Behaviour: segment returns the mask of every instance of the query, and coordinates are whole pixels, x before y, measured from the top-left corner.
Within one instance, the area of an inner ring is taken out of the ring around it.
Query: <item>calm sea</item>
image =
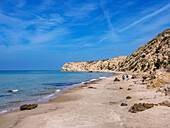
[[[99,79],[99,78],[112,76],[115,74],[107,73],[99,73],[79,72],[71,72],[51,71],[35,71],[28,70],[30,71],[0,71],[0,114],[4,114],[4,113],[18,109],[20,105],[27,103],[44,102],[48,101],[49,99],[66,90],[70,87],[83,82],[89,81],[93,79]],[[15,92],[9,92],[9,90],[13,90]]]

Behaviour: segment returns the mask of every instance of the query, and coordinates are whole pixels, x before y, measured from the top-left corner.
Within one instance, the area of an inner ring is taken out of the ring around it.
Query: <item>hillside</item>
[[[170,29],[168,29],[166,30],[160,34],[144,45],[139,48],[129,56],[126,58],[124,62],[120,63],[120,70],[123,71],[140,72],[152,72],[158,69],[168,69],[169,67],[170,62],[169,58],[170,54]]]
[[[154,72],[159,69],[164,69],[169,70],[170,68],[170,58],[169,60],[170,52],[170,29],[167,29],[160,34],[155,37],[150,41],[144,45],[139,48],[129,56],[128,57],[124,56],[113,58],[106,60],[93,61],[75,62],[71,62],[67,63],[62,67],[61,71],[100,71],[104,70],[119,71],[128,71],[137,73],[142,72],[146,72],[152,74],[150,73]]]
[[[119,66],[118,65],[119,63],[124,61],[126,58],[126,56],[122,56],[118,57],[105,60],[92,61],[76,62],[71,62],[67,63],[62,67],[61,71],[94,71],[109,70],[119,70]]]

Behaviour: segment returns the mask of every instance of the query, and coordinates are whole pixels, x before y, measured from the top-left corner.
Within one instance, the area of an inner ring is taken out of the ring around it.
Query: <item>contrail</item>
[[[148,15],[147,15],[140,19],[136,21],[131,24],[120,30],[120,32],[124,31],[130,28],[143,21],[158,14],[159,13],[169,8],[170,6],[170,4],[167,4],[167,5],[152,13]]]

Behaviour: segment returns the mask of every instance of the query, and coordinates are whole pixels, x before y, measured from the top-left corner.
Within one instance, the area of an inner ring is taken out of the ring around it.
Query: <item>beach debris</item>
[[[126,89],[129,90],[133,90],[130,88]]]
[[[135,103],[129,110],[129,112],[134,113],[141,112],[142,111],[146,111],[144,110],[149,109],[155,106],[158,106],[158,104],[148,103]]]
[[[97,89],[97,88],[90,86],[87,88],[93,89]]]
[[[8,90],[8,92],[15,92],[13,93],[18,92],[18,89],[14,90]]]
[[[167,101],[164,101],[160,103],[159,104],[159,105],[164,106],[170,107],[170,102],[166,100]]]
[[[120,81],[117,77],[113,80],[116,81]]]
[[[126,99],[131,99],[132,97],[131,96],[127,96]]]
[[[34,109],[39,105],[37,104],[25,104],[21,106],[20,107],[21,112],[23,110],[29,110]]]
[[[120,107],[121,106],[128,106],[128,104],[126,103],[121,103]]]
[[[54,90],[53,93],[57,93],[60,92],[60,89],[56,89],[58,90]]]
[[[113,105],[117,103],[118,102],[109,102],[110,105]]]
[[[143,98],[138,99],[141,100],[143,100]]]
[[[123,89],[121,86],[119,89]]]
[[[133,85],[129,85],[129,87],[135,86]]]

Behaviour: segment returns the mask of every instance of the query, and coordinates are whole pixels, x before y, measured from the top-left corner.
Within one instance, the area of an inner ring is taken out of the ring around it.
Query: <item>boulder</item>
[[[133,90],[130,88],[126,89],[129,90]]]
[[[149,78],[149,75],[144,75],[142,76],[143,80],[147,80],[145,79]]]
[[[21,106],[20,105],[20,110],[29,110],[34,109],[39,105],[37,104],[27,104],[29,105],[25,104]]]
[[[166,101],[161,102],[163,103],[159,103],[159,105],[164,106],[170,107],[170,102],[166,100]]]
[[[121,103],[120,107],[121,106],[128,106],[128,104],[126,103]]]
[[[95,87],[90,86],[87,88],[93,89],[97,89]]]
[[[120,81],[117,77],[113,80],[116,81]]]
[[[131,99],[132,97],[131,96],[127,96],[126,99]]]
[[[121,86],[119,89],[123,89]]]
[[[142,111],[146,111],[144,110],[149,109],[155,106],[157,106],[157,104],[149,103],[137,103],[139,104],[135,103],[129,110],[129,112],[134,113],[141,112]]]
[[[8,92],[14,92],[12,93],[18,92],[18,89],[14,90],[8,90]]]
[[[159,79],[153,79],[153,81],[152,79],[150,83],[147,87],[147,89],[150,89],[160,87],[163,83],[167,82],[166,81]]]

